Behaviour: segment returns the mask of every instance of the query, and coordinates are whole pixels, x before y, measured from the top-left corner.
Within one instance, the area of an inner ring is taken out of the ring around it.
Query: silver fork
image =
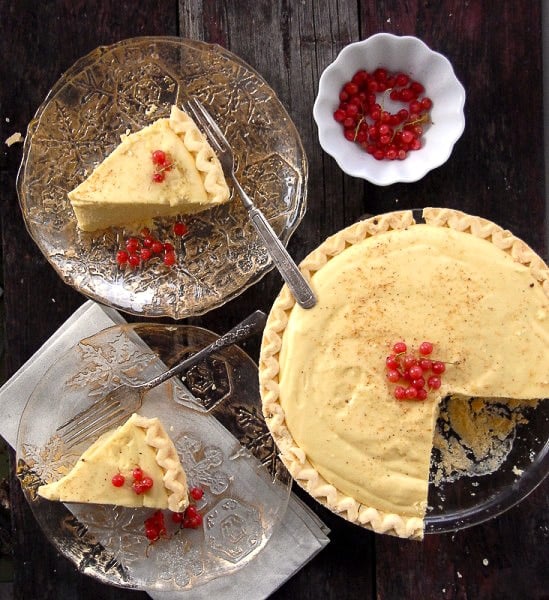
[[[225,347],[239,342],[253,334],[262,331],[265,325],[266,315],[259,309],[215,341],[181,362],[177,365],[146,382],[135,385],[123,384],[96,401],[88,408],[82,411],[57,428],[58,433],[66,448],[70,448],[84,441],[93,435],[99,435],[115,426],[141,407],[146,392],[164,382],[168,379],[188,369],[213,353]]]
[[[263,214],[255,205],[243,189],[235,176],[233,152],[227,140],[215,121],[200,102],[194,97],[183,103],[183,107],[195,120],[207,137],[210,143],[216,152],[222,166],[225,177],[231,179],[238,194],[254,226],[261,237],[272,260],[282,276],[299,305],[305,308],[312,308],[316,303],[316,298],[312,290],[295,263]]]

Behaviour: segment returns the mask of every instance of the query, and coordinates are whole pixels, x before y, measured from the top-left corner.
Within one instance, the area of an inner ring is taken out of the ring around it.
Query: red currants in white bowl
[[[464,112],[465,90],[456,77],[451,64],[443,55],[433,51],[422,41],[414,37],[381,33],[346,46],[321,75],[318,92],[313,111],[322,148],[335,159],[342,170],[350,175],[362,178],[378,185],[417,181],[448,159],[456,142],[463,132],[465,124]]]

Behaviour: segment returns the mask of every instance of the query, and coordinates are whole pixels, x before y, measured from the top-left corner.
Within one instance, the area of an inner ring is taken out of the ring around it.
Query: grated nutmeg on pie
[[[329,237],[299,265],[315,290],[319,304],[307,311],[296,304],[285,286],[274,302],[263,336],[259,368],[263,412],[284,463],[298,483],[325,506],[355,523],[378,532],[418,539],[423,537],[433,436],[441,399],[449,395],[482,398],[536,399],[549,397],[549,269],[542,259],[521,240],[492,222],[454,210],[427,207],[423,212],[424,223],[416,223],[412,211],[398,211],[361,221]],[[425,400],[396,400],[393,384],[386,377],[386,360],[395,342],[402,340],[415,349],[425,340],[434,344],[433,355],[446,366],[438,388],[430,388]]]

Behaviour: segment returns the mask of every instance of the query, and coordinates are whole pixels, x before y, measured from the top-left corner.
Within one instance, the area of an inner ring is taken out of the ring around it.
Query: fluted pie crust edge
[[[309,462],[305,453],[296,443],[286,425],[284,411],[280,403],[278,386],[279,364],[278,356],[282,345],[282,336],[295,300],[285,285],[272,306],[263,335],[259,365],[259,379],[263,411],[266,422],[278,447],[281,459],[299,485],[324,506],[354,523],[379,533],[395,535],[402,538],[423,539],[424,519],[417,517],[408,517],[386,512],[361,504],[353,498],[343,494],[333,485],[327,482]],[[484,239],[511,255],[514,260],[528,267],[532,275],[540,284],[549,298],[549,269],[539,256],[524,242],[505,229],[488,220],[453,209],[437,208],[424,208],[423,219],[429,225],[448,228]],[[402,230],[416,224],[412,211],[396,211],[360,221],[329,237],[300,263],[300,269],[308,280],[331,259],[349,247],[369,237],[392,230]]]

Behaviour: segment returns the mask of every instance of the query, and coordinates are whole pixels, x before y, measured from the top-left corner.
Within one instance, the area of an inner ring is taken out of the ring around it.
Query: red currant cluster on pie
[[[386,376],[390,383],[397,384],[393,391],[394,397],[398,400],[426,400],[429,390],[439,389],[442,383],[441,376],[446,369],[445,363],[431,358],[434,347],[432,343],[427,341],[421,343],[416,353],[409,353],[407,346],[404,342],[400,341],[393,345],[393,352],[386,358]]]
[[[336,121],[342,124],[345,138],[356,143],[377,160],[404,160],[410,151],[419,150],[422,146],[423,127],[430,122],[431,99],[423,95],[425,91],[424,86],[403,73],[391,73],[381,66],[372,73],[362,70],[357,71],[349,82],[344,84],[339,94],[340,103],[333,116]],[[402,108],[393,114],[384,107],[387,95],[393,102],[402,103]]]
[[[174,165],[174,163],[170,155],[162,150],[155,150],[152,154],[151,158],[154,166],[154,171],[152,177],[153,182],[158,183],[162,183],[166,177],[166,173],[172,169]]]
[[[132,482],[131,486],[134,492],[138,495],[145,493],[153,487],[153,482],[152,478],[146,475],[140,467],[135,467],[132,471]],[[116,473],[111,480],[112,485],[119,488],[124,486],[126,479],[121,473]]]
[[[143,265],[152,259],[157,258],[161,259],[164,265],[169,266],[175,265],[177,261],[174,245],[168,241],[162,242],[153,236],[148,228],[144,228],[141,232],[140,237],[136,236],[128,237],[125,242],[125,248],[117,251],[116,256],[117,264],[121,267],[127,267],[136,268]],[[186,225],[182,222],[177,221],[172,228],[175,236],[182,237],[186,234],[188,230]]]

